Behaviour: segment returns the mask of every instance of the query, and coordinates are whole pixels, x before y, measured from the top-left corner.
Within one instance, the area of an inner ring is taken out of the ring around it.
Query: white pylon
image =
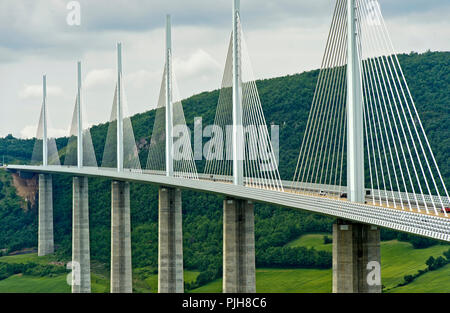
[[[233,183],[236,185],[243,185],[243,178],[244,174],[243,159],[244,155],[243,150],[244,148],[242,114],[242,87],[241,64],[240,37],[240,32],[238,20],[240,16],[240,0],[233,0],[233,31],[232,35],[233,39],[232,53],[233,57],[233,104],[232,111],[233,130],[232,134],[233,164]]]
[[[78,168],[82,168],[83,166],[83,130],[82,115],[81,104],[82,106],[81,97],[81,64],[80,60],[77,64],[77,75],[78,79],[77,98],[77,116],[78,132],[77,137],[78,135],[77,142],[77,164]]]
[[[48,164],[48,144],[47,123],[47,116],[46,99],[47,95],[46,80],[46,76],[44,73],[43,78],[43,105],[42,109],[43,121],[43,166],[47,166]]]
[[[171,73],[172,61],[172,54],[171,31],[171,18],[169,14],[166,17],[166,73],[165,81],[166,83],[166,108],[165,112],[166,124],[165,122],[166,132],[166,176],[173,176],[173,114],[172,91],[172,77]]]
[[[121,91],[122,79],[122,44],[118,42],[117,47],[118,69],[117,92],[117,171],[119,172],[123,171],[123,158],[124,154],[123,143],[123,123],[122,97]]]
[[[348,138],[347,145],[347,177],[348,199],[353,202],[364,203],[365,199],[364,178],[364,147],[363,108],[363,103],[361,79],[361,69],[357,43],[358,37],[356,25],[355,0],[348,0],[347,3],[348,46],[347,77],[347,112],[348,116],[347,123]]]

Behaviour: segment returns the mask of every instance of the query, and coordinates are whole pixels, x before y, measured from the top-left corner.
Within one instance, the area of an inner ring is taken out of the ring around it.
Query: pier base
[[[111,276],[110,289],[111,293],[132,293],[132,277],[131,254],[130,216],[130,186],[128,182],[116,181],[112,181],[112,196],[111,203],[112,207],[111,222]]]
[[[38,256],[43,256],[54,253],[54,244],[53,221],[53,197],[52,180],[52,176],[48,174],[39,174],[39,197],[38,220]]]
[[[252,202],[246,200],[229,198],[224,200],[223,205],[223,293],[256,293],[255,267],[255,250],[254,227],[254,206]]]
[[[90,265],[90,253],[89,230],[89,212],[88,177],[73,177],[73,222],[72,226],[73,230],[72,235],[72,293],[91,293]]]
[[[381,293],[381,264],[380,241],[380,229],[376,226],[350,222],[342,220],[338,220],[333,226],[333,293]]]
[[[183,263],[182,223],[182,211],[181,190],[173,188],[159,187],[159,211],[158,242],[158,293],[184,293]]]

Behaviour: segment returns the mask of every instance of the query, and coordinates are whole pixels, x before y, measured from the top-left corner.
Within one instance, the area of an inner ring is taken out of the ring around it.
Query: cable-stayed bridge
[[[378,2],[371,0],[337,0],[304,138],[299,138],[300,152],[292,181],[283,181],[280,177],[276,152],[272,145],[255,81],[244,36],[238,0],[233,0],[233,23],[214,123],[208,130],[211,139],[205,147],[206,162],[203,173],[198,173],[197,166],[172,64],[171,22],[168,15],[166,29],[166,55],[147,162],[143,167],[140,162],[127,102],[125,83],[122,73],[122,44],[117,44],[117,77],[107,135],[101,162],[97,162],[89,130],[83,123],[85,116],[80,61],[78,65],[78,86],[69,139],[62,165],[54,140],[47,131],[50,120],[47,109],[46,75],[43,80],[43,100],[31,165],[8,165],[9,171],[39,173],[39,256],[53,253],[53,233],[52,174],[73,174],[73,261],[80,265],[79,279],[72,283],[72,292],[90,292],[89,222],[88,177],[104,177],[112,180],[111,256],[111,292],[132,292],[129,182],[159,185],[158,292],[183,292],[183,262],[181,214],[182,204],[181,190],[188,189],[224,195],[223,292],[255,292],[254,202],[262,202],[337,217],[333,228],[333,292],[381,292],[380,251],[380,227],[387,228],[450,242],[449,195],[389,36]]]

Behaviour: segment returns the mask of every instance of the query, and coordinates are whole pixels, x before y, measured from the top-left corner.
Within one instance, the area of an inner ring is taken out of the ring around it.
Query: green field
[[[414,249],[410,243],[394,241],[387,241],[381,243],[382,284],[388,289],[389,289],[402,282],[405,275],[411,275],[417,273],[418,270],[422,270],[426,268],[425,261],[431,256],[437,257],[450,248],[450,245],[437,245],[424,249]],[[422,292],[434,292],[432,288],[426,284],[420,284],[420,281],[414,281],[411,285],[417,285],[416,288]],[[447,292],[450,292],[450,280],[447,280],[446,284],[442,284],[442,288],[447,287]],[[434,274],[434,272],[423,274],[423,277]],[[447,265],[447,277],[450,273],[450,269]]]
[[[394,240],[381,242],[382,282],[387,292],[450,292],[450,264],[436,271],[426,273],[410,284],[402,287],[393,288],[403,281],[403,276],[415,274],[420,269],[426,269],[425,261],[431,256],[437,257],[449,249],[450,245],[437,245],[424,249],[414,249],[410,243]],[[308,269],[257,269],[256,276],[256,286],[257,292],[279,292],[283,293],[298,292],[331,292],[332,273],[331,269],[326,270]],[[285,245],[291,247],[313,247],[318,250],[332,251],[332,244],[324,244],[323,236],[331,234],[307,234]],[[218,279],[191,292],[218,292],[222,292],[222,279]]]
[[[51,255],[38,257],[36,253],[28,253],[30,254],[25,254],[0,257],[0,261],[4,263],[31,263],[31,262],[44,265],[55,261],[54,257]]]
[[[327,236],[331,239],[332,235],[323,233],[318,233],[320,234],[310,234],[299,237],[299,238],[288,243],[284,246],[291,247],[301,247],[314,248],[317,250],[322,250],[330,252],[332,252],[332,244],[324,244],[323,236]]]
[[[47,276],[43,277],[39,277],[17,274],[0,281],[0,293],[16,292],[31,293],[67,293],[71,291],[70,286],[66,283],[67,275],[65,274],[52,277]],[[109,272],[103,265],[96,262],[92,262],[91,267],[91,284],[92,292],[97,293],[108,293],[110,288],[110,283]],[[157,274],[149,274],[143,279],[141,279],[143,273],[153,270],[148,268],[133,269],[133,286],[134,292],[157,292],[158,286],[158,278]],[[44,265],[47,264],[56,264],[53,256],[38,257],[36,253],[0,257],[0,262],[7,263],[36,263]],[[184,277],[185,282],[193,282],[201,272],[185,270]]]
[[[0,281],[0,292],[3,293],[11,292],[12,293],[65,293],[70,292],[70,286],[66,282],[66,275],[62,275],[54,277],[40,277],[28,276],[20,274],[17,274]]]
[[[292,293],[309,292],[324,293],[331,292],[331,270],[305,269],[272,269],[260,268],[256,270],[256,291],[264,293]],[[194,293],[218,293],[222,292],[222,279],[218,279],[204,286],[203,286],[191,291]]]
[[[400,242],[396,240],[381,242],[382,284],[388,289],[392,288],[402,282],[405,275],[411,275],[416,273],[417,271],[426,267],[425,262],[431,256],[437,257],[450,248],[450,245],[437,245],[424,249],[414,249],[410,243],[406,242]],[[332,244],[323,245],[323,236],[327,234],[307,234],[287,244],[287,246],[296,247],[296,246],[313,247],[318,250],[332,251]],[[450,280],[448,276],[450,272],[447,272],[447,280],[446,284],[450,289]],[[420,285],[422,284],[414,282],[410,285]],[[425,287],[424,292],[433,292],[425,289],[429,287]],[[431,275],[435,273],[428,273],[423,276]],[[407,290],[406,286],[401,289]]]
[[[47,276],[39,277],[17,274],[0,281],[0,293],[12,292],[35,293],[65,293],[70,292],[70,287],[67,283],[67,274],[58,275],[53,277]],[[0,258],[0,262],[13,264],[14,263],[35,263],[43,265],[48,264],[58,264],[53,256],[48,256],[38,257],[36,253],[27,254],[8,256],[4,256]],[[109,279],[105,277],[104,273],[95,273],[94,271],[91,275],[91,284],[92,292],[99,293],[109,292]],[[98,266],[94,261],[91,267],[91,271],[98,268]],[[60,266],[66,266],[61,264]]]
[[[437,257],[449,249],[450,245],[437,245],[424,249],[414,249],[410,243],[393,240],[381,242],[382,274],[382,282],[385,287],[384,292],[443,292],[450,293],[450,264],[438,270],[426,273],[408,285],[401,287],[395,287],[404,280],[404,275],[414,275],[418,270],[426,268],[425,262],[431,256]],[[256,272],[256,292],[279,293],[306,293],[310,292],[319,293],[331,292],[332,273],[331,269],[322,270],[316,269],[290,269],[258,268]],[[66,282],[66,275],[60,275],[53,277],[36,277],[19,274],[0,281],[0,293],[7,292],[70,292],[70,288]],[[157,292],[157,274],[153,274],[153,268],[141,268],[133,270],[133,284],[134,292]],[[91,272],[92,292],[109,292],[109,272],[103,265],[93,262],[91,266]],[[287,244],[286,246],[295,247],[301,246],[328,251],[332,251],[332,244],[324,244],[323,239],[324,234],[307,234]],[[26,263],[33,262],[41,264],[56,264],[52,256],[39,257],[35,254],[29,254],[1,257],[0,262],[13,263]],[[213,293],[222,291],[222,279],[218,279],[210,283],[189,292]],[[184,278],[186,282],[193,282],[200,273],[195,271],[184,271]]]
[[[145,281],[150,288],[148,292],[157,292],[158,288],[158,275],[156,274],[152,274],[145,279]],[[197,277],[200,273],[200,272],[184,270],[184,281],[189,283],[194,282]]]
[[[0,281],[0,293],[68,293],[71,291],[70,287],[67,283],[67,277],[65,274],[52,277],[37,277],[17,274]],[[92,275],[91,280],[91,284],[92,292],[97,293],[102,293],[109,292],[109,282]]]
[[[435,293],[450,293],[450,264],[448,264],[442,268],[425,274],[419,277],[412,283],[405,286],[396,288],[391,291],[397,293],[420,293],[424,292]]]

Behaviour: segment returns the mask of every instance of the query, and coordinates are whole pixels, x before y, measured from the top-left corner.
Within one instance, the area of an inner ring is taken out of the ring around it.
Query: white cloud
[[[95,69],[89,72],[86,76],[84,83],[85,88],[90,88],[101,87],[109,85],[110,86],[114,84],[115,79],[116,79],[114,70],[109,68],[107,69]]]
[[[27,139],[36,137],[37,127],[37,125],[26,125],[20,132],[20,137],[23,138],[27,138]],[[68,131],[63,129],[52,128],[48,128],[48,136],[51,137],[56,138],[68,136]]]
[[[209,76],[211,74],[215,74],[220,73],[221,69],[221,65],[209,54],[202,49],[198,49],[186,59],[174,58],[174,70],[179,78],[185,79],[197,77],[197,78],[201,78]]]
[[[42,85],[25,85],[22,90],[19,91],[18,95],[20,99],[37,99],[42,98],[43,93],[43,89]],[[47,96],[60,96],[64,93],[61,87],[53,85],[47,85]]]
[[[49,112],[53,116],[54,128],[61,129],[70,124],[76,92],[76,60],[83,60],[84,94],[88,120],[95,124],[107,121],[110,112],[116,78],[116,57],[115,43],[121,41],[124,45],[123,58],[126,92],[131,114],[154,108],[158,99],[164,62],[164,35],[165,13],[171,12],[173,25],[174,72],[178,80],[179,91],[183,98],[203,91],[216,89],[220,87],[231,28],[231,0],[217,0],[213,5],[205,6],[205,0],[191,0],[188,5],[183,0],[138,0],[134,1],[110,0],[81,0],[81,27],[68,26],[66,22],[67,0],[0,1],[0,77],[11,77],[2,81],[0,104],[0,137],[10,133],[20,135],[22,131],[33,137],[36,128],[26,132],[24,126],[34,124],[38,118],[42,95],[42,88],[39,83],[42,73],[46,73],[62,90],[49,88]],[[303,1],[293,0],[242,0],[242,23],[256,79],[291,74],[320,67],[335,2],[330,0]],[[433,50],[449,51],[450,17],[449,0],[379,0],[388,28],[397,51],[401,52]]]
[[[158,77],[156,73],[152,73],[146,70],[138,70],[138,71],[130,73],[125,75],[125,80],[126,86],[131,85],[138,88],[143,88],[151,86],[151,84],[152,80]]]
[[[37,130],[36,125],[26,125],[20,132],[20,137],[23,138],[32,138],[36,136],[36,134]]]

